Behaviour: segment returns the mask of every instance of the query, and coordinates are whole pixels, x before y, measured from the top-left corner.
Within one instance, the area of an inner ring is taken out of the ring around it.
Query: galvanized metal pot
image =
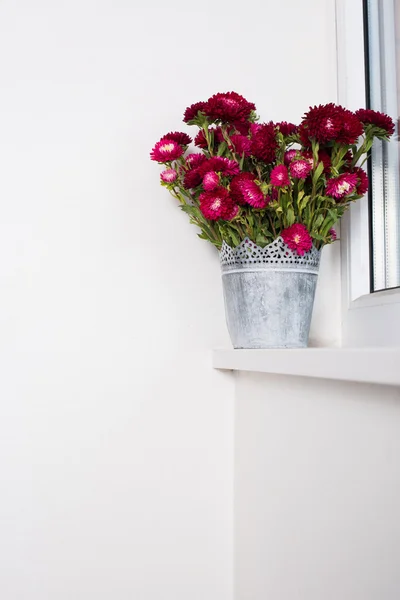
[[[314,247],[302,257],[290,250],[281,237],[264,248],[261,248],[246,238],[240,245],[233,249],[224,243],[220,253],[225,310],[228,329],[234,348],[260,349],[265,348],[302,348],[307,346],[320,260],[320,252]]]

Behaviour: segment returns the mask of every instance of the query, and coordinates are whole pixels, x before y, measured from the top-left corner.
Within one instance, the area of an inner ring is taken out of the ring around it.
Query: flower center
[[[296,234],[293,239],[293,241],[297,244],[299,244],[301,240],[301,238],[299,234]]]
[[[338,186],[338,190],[340,193],[349,192],[351,187],[349,183],[345,181]]]
[[[211,209],[215,211],[219,209],[221,205],[221,200],[219,199],[217,199],[212,203],[211,208]]]
[[[160,149],[163,152],[170,152],[174,150],[174,144],[172,143],[168,143],[161,146]]]

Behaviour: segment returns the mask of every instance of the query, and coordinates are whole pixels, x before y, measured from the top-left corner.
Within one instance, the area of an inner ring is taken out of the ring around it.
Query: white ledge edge
[[[386,385],[400,386],[400,348],[308,348],[304,349],[282,349],[250,350],[214,349],[212,363],[215,369],[246,371],[304,377]]]

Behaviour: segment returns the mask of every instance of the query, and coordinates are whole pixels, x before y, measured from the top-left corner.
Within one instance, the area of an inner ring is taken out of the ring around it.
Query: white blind
[[[398,130],[398,123],[400,111],[400,0],[367,0],[367,5],[369,75],[370,87],[369,91],[370,101],[370,108],[389,114],[396,123],[396,132],[389,143],[376,140],[372,152],[372,216],[373,277],[372,286],[374,291],[400,286],[400,172]]]

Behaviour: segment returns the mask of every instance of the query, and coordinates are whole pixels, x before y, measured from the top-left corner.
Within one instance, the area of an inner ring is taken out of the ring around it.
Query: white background
[[[217,254],[200,239],[158,181],[159,169],[148,157],[152,145],[165,132],[182,128],[183,108],[218,91],[236,90],[256,103],[263,120],[298,120],[309,105],[336,100],[336,62],[333,0],[320,0],[240,3],[172,1],[139,3],[126,0],[0,1],[0,291],[0,597],[4,600],[231,600],[233,593],[233,380],[210,369],[210,349],[227,344]],[[325,250],[311,336],[314,343],[337,343],[340,336],[340,286],[338,247]]]

